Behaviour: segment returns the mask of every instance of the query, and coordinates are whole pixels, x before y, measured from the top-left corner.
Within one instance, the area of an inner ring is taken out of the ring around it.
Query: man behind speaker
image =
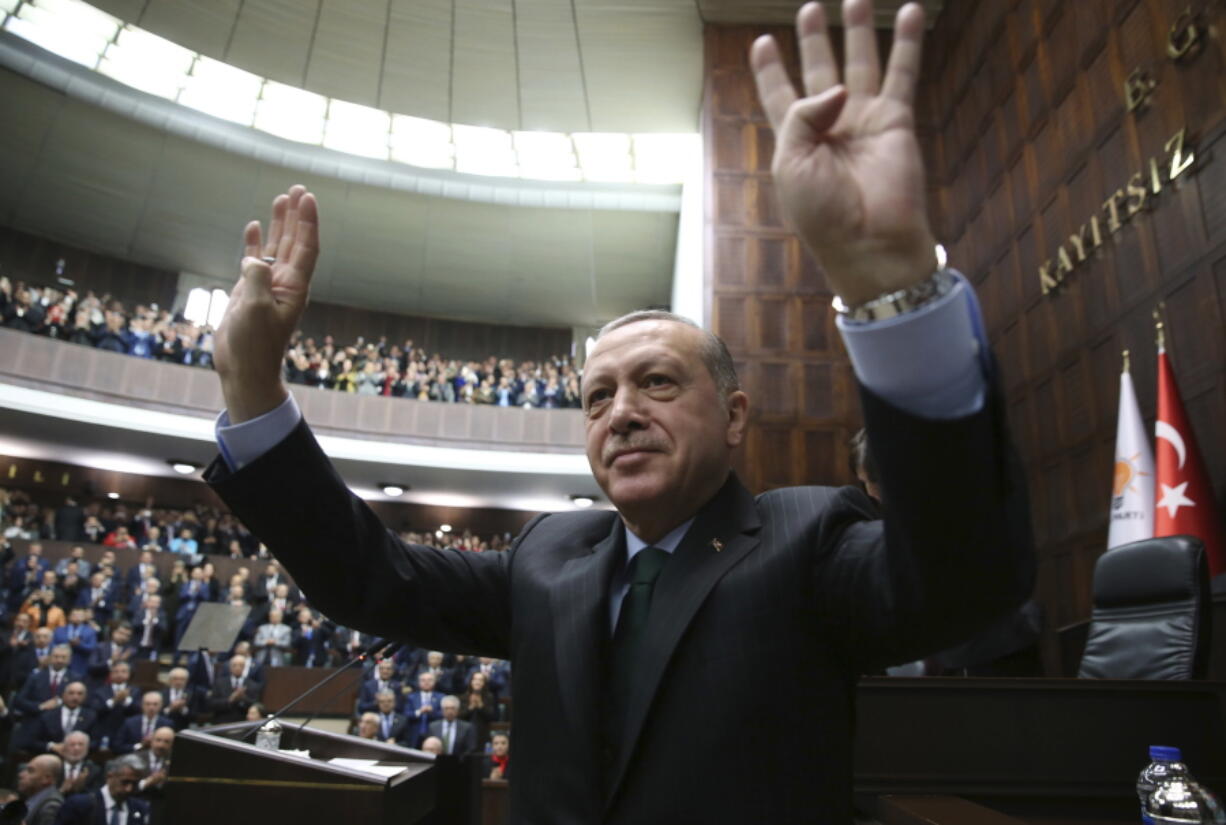
[[[920,63],[923,10],[909,3],[899,13],[887,72],[882,80],[869,1],[846,0],[846,84],[841,86],[821,5],[808,3],[797,17],[805,96],[798,98],[772,39],[755,42],[751,60],[764,108],[776,135],[773,175],[783,213],[823,267],[828,285],[852,310],[839,322],[861,389],[865,420],[881,470],[888,522],[875,521],[864,493],[850,488],[782,488],[753,498],[731,471],[734,451],[746,437],[748,401],[723,342],[682,318],[657,312],[631,314],[606,325],[587,361],[582,388],[588,462],[616,511],[548,514],[530,521],[507,553],[463,553],[403,544],[341,482],[281,382],[281,357],[303,311],[319,246],[316,198],[299,185],[275,200],[267,244],[257,221],[247,225],[242,272],[217,335],[215,362],[228,408],[218,420],[219,458],[205,474],[224,500],[279,557],[317,608],[347,626],[436,649],[510,659],[515,666],[516,781],[510,785],[512,823],[850,822],[851,743],[856,674],[940,648],[1008,608],[1029,590],[1033,569],[1024,486],[1011,461],[990,359],[967,281],[937,266],[912,105]],[[795,713],[769,718],[755,712],[764,683]],[[950,491],[957,489],[960,518],[949,518]],[[755,668],[755,680],[726,678]]]

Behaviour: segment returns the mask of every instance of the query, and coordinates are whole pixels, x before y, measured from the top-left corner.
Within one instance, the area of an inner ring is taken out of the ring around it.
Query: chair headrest
[[[1199,578],[1204,550],[1201,540],[1190,536],[1171,536],[1138,541],[1109,550],[1098,559],[1093,577],[1094,603],[1096,607],[1116,607],[1184,600],[1197,597],[1203,585]]]

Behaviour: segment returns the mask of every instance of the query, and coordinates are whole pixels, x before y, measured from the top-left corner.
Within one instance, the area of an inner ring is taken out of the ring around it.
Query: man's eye
[[[671,379],[663,375],[651,375],[647,377],[645,384],[651,387],[669,386],[673,383]]]
[[[588,397],[588,404],[589,406],[608,399],[610,394],[607,390],[594,390]]]

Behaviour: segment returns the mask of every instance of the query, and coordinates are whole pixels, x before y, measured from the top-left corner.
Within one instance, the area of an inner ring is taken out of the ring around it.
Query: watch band
[[[951,292],[958,280],[952,270],[941,268],[928,278],[916,284],[878,297],[854,306],[847,306],[838,295],[834,297],[832,304],[836,312],[852,321],[861,322],[881,321],[914,311],[927,304]]]

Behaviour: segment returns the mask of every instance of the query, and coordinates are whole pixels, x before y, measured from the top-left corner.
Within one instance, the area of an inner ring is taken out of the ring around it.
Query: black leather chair
[[[1208,562],[1201,541],[1191,536],[1174,536],[1139,541],[1105,552],[1096,563],[1093,581],[1093,611],[1089,631],[1078,677],[1122,679],[1197,679],[1206,677],[1211,640],[1211,627]]]

